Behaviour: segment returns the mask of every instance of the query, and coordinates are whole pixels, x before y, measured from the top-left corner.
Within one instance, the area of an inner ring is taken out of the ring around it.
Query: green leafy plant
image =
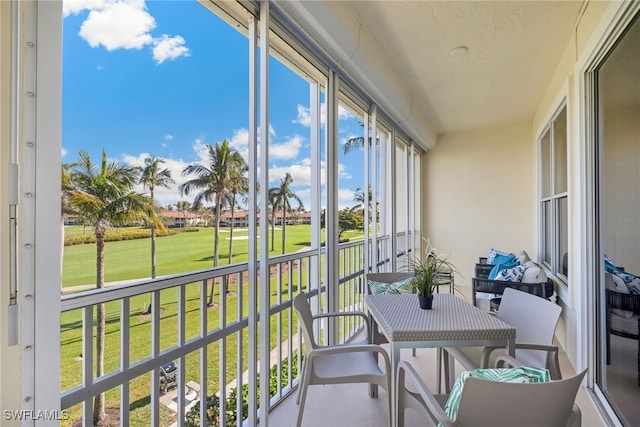
[[[453,279],[453,275],[458,273],[455,266],[448,260],[448,256],[441,254],[437,249],[433,247],[428,239],[424,239],[426,244],[424,254],[422,259],[415,259],[408,265],[409,271],[415,276],[412,280],[412,285],[419,295],[426,297],[432,296],[440,284],[445,284],[449,285]]]
[[[207,396],[207,410],[205,424],[202,423],[199,404],[192,407],[185,417],[185,423],[186,427],[216,426],[220,425],[221,418],[219,409],[220,405],[220,400],[217,395]],[[238,414],[237,401],[238,390],[235,386],[230,391],[226,401],[226,407],[225,424],[230,427],[236,427]],[[270,397],[276,396],[278,390],[278,365],[272,365],[270,372]],[[281,379],[281,386],[284,387],[289,384],[289,358],[286,358],[281,361],[280,367]],[[249,409],[249,388],[248,384],[243,384],[242,389],[242,415],[247,416]],[[297,351],[294,351],[291,357],[291,373],[294,379],[298,376],[298,366]],[[259,406],[260,393],[258,387],[256,398],[256,402]],[[259,385],[259,374],[256,375],[256,381]]]

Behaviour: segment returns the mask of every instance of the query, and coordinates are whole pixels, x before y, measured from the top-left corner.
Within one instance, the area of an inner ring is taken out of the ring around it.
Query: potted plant
[[[441,254],[432,246],[428,240],[426,240],[426,246],[424,256],[422,260],[413,260],[409,265],[409,269],[414,276],[412,280],[412,286],[417,292],[421,308],[426,309],[432,309],[433,295],[439,285],[444,284],[450,284],[453,279],[453,275],[457,272],[454,265],[448,260],[448,257]]]

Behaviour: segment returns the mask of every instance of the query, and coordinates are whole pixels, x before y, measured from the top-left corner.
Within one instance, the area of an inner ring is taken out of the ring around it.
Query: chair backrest
[[[300,292],[293,300],[293,305],[298,315],[299,323],[303,334],[303,338],[305,347],[305,351],[307,354],[312,350],[319,347],[319,346],[316,342],[313,330],[313,315],[306,295],[304,292]]]
[[[516,328],[516,341],[522,343],[528,343],[552,345],[556,327],[562,310],[560,306],[540,297],[510,288],[506,288],[502,297],[497,317],[510,324]],[[537,361],[536,367],[545,367],[547,354],[541,351],[527,351],[529,357],[533,358]],[[515,358],[519,358],[517,349]]]
[[[367,287],[366,291],[368,294],[407,293],[412,293],[414,288],[406,281],[414,277],[413,273],[403,272],[383,272],[381,273],[369,273],[366,275]],[[371,289],[373,288],[377,289],[374,291]]]
[[[555,427],[566,426],[571,415],[578,390],[587,370],[571,378],[543,383],[511,383],[490,381],[471,377],[466,379],[461,397],[455,422],[455,426],[467,426],[490,425],[494,427],[508,426]]]

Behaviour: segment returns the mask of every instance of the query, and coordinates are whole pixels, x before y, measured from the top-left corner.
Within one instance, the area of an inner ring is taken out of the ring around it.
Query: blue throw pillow
[[[495,258],[499,255],[506,256],[514,255],[515,254],[503,251],[502,251],[492,248],[491,248],[489,252],[489,254],[486,261],[487,264],[496,264]]]
[[[502,264],[507,264],[517,260],[514,254],[496,254],[491,264],[495,265]]]
[[[512,255],[511,259],[506,261],[507,262],[496,263],[490,272],[488,276],[488,280],[495,280],[495,279],[499,272],[505,269],[511,269],[520,265],[519,261]]]

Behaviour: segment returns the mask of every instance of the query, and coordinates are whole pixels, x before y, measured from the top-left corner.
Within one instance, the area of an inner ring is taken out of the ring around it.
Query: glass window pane
[[[568,277],[568,197],[563,197],[558,199],[557,198],[558,206],[557,224],[558,242],[558,272],[562,274],[566,277]]]
[[[566,105],[554,121],[553,132],[554,162],[554,169],[555,173],[554,178],[554,194],[563,193],[567,191],[567,128]]]
[[[543,235],[542,250],[543,252],[541,261],[542,261],[550,265],[551,261],[552,239],[551,205],[551,201],[546,201],[542,203],[542,225]]]
[[[543,199],[551,195],[551,172],[551,140],[550,131],[547,131],[544,135],[541,141],[541,183],[542,187],[541,190]]]

